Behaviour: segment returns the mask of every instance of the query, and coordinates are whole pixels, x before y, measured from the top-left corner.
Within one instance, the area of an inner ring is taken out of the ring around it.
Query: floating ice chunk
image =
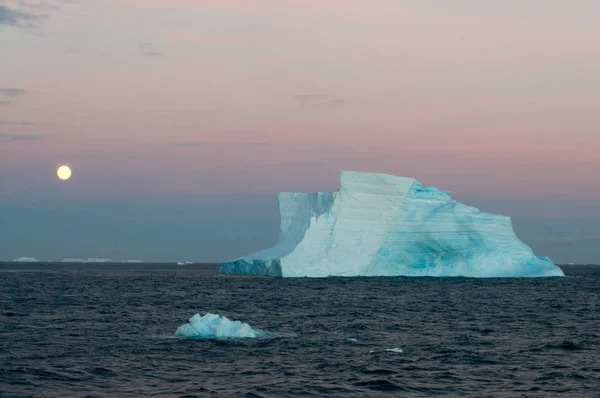
[[[266,336],[266,332],[258,329],[254,329],[246,323],[238,321],[232,321],[226,317],[215,314],[208,313],[203,316],[196,314],[189,319],[189,323],[179,326],[175,333],[178,336],[194,338],[257,338]]]
[[[279,242],[273,247],[221,264],[220,273],[292,277],[360,276],[512,277],[541,277],[564,276],[563,271],[548,258],[535,256],[532,250],[515,235],[509,217],[481,212],[477,209],[452,200],[450,193],[422,185],[415,179],[382,174],[342,171],[339,191],[334,193],[280,193],[278,199],[281,218]]]
[[[402,353],[403,353],[403,350],[399,348],[392,348],[384,350],[387,352]]]
[[[370,350],[369,353],[370,354],[381,352],[390,352],[399,353],[403,353],[403,350],[399,348],[388,348],[390,349],[380,350]]]

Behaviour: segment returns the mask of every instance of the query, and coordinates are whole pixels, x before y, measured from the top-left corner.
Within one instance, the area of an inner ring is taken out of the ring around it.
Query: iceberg
[[[509,217],[480,212],[477,208],[465,205],[452,199],[449,193],[430,186],[424,186],[416,179],[385,174],[342,171],[339,191],[331,193],[279,193],[280,233],[276,246],[220,264],[220,273],[288,277],[369,276],[506,277],[543,277],[564,276],[563,271],[548,258],[535,256],[531,248],[519,240],[515,234]]]
[[[189,319],[189,323],[179,326],[175,333],[178,336],[193,338],[257,338],[266,336],[266,332],[258,329],[254,329],[246,323],[238,321],[232,321],[226,317],[215,314],[208,313],[203,316],[196,314]]]
[[[11,261],[16,262],[39,262],[36,258],[28,257],[18,257]]]

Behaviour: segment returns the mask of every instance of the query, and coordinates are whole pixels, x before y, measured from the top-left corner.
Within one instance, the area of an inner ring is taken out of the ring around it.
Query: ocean
[[[543,279],[385,278],[284,279],[219,275],[215,265],[99,264],[30,264],[0,263],[0,397],[328,397],[440,396],[505,397],[600,397],[600,266],[562,266],[567,277]],[[193,315],[210,311],[270,332],[269,338],[236,340],[187,339],[174,336],[175,330]]]

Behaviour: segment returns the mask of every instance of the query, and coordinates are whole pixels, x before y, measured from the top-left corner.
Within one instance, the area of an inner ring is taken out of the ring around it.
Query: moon
[[[57,169],[57,175],[59,179],[64,180],[68,180],[71,176],[72,172],[70,168],[64,164]]]

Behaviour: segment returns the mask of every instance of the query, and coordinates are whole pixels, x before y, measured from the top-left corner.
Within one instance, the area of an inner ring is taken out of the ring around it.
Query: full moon
[[[64,164],[57,169],[57,175],[59,179],[64,180],[68,180],[71,176],[72,173],[70,168]]]

